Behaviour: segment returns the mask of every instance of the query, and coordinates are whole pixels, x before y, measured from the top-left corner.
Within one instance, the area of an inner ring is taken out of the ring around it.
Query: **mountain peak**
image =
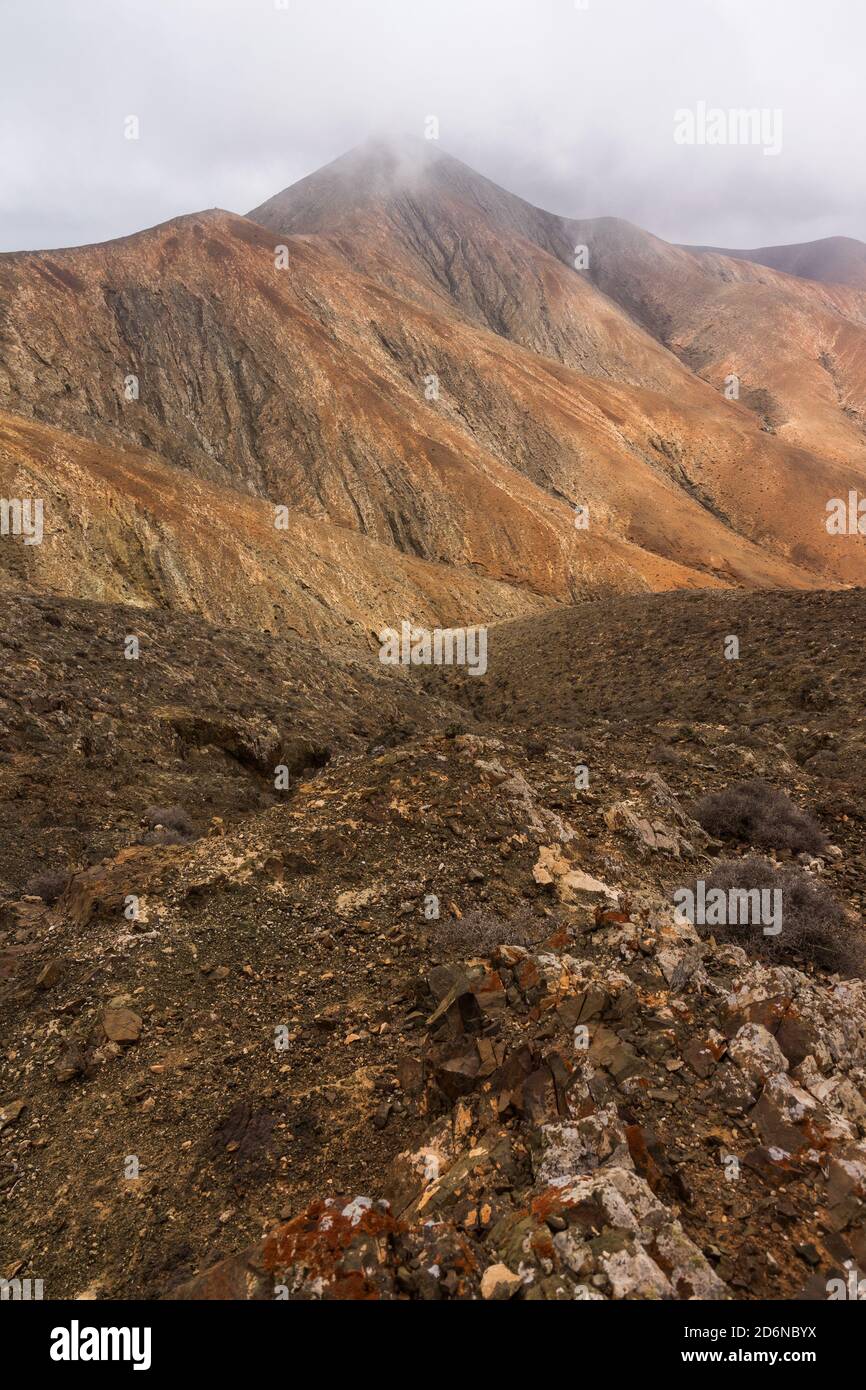
[[[405,197],[457,200],[480,210],[495,221],[515,225],[539,213],[516,194],[512,194],[443,149],[436,141],[405,135],[373,135],[323,167],[281,191],[247,214],[250,219],[287,234],[331,233],[352,214],[373,204],[384,208]]]

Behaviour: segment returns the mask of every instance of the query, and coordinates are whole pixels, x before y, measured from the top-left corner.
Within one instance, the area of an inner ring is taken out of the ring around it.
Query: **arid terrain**
[[[540,212],[420,140],[405,151],[366,145],[241,218],[215,209],[117,241],[73,250],[0,255],[0,468],[3,494],[46,497],[45,539],[40,547],[2,547],[4,582],[114,601],[153,603],[253,627],[285,621],[310,636],[321,604],[374,626],[412,605],[417,621],[495,621],[544,602],[569,602],[599,594],[691,587],[822,587],[863,581],[866,565],[863,536],[827,534],[826,502],[866,483],[866,291],[809,281],[713,253],[685,251],[612,219],[573,224]],[[589,269],[575,270],[575,247],[587,248]],[[588,509],[588,526],[574,526],[577,507]],[[273,525],[278,507],[289,509],[284,529]],[[370,572],[396,587],[380,594]],[[739,399],[724,394],[734,374]]]
[[[7,1101],[3,1164],[5,1267],[52,1270],[56,1297],[273,1296],[275,1279],[298,1296],[477,1297],[486,1269],[504,1264],[530,1297],[788,1297],[810,1292],[863,1253],[864,987],[798,959],[770,968],[739,946],[715,944],[674,923],[669,892],[726,852],[688,817],[697,796],[747,776],[766,776],[814,813],[835,846],[819,871],[857,926],[865,891],[861,682],[856,656],[834,660],[832,635],[863,623],[863,592],[778,596],[770,619],[763,594],[667,595],[584,605],[534,624],[535,658],[520,675],[509,648],[526,649],[520,622],[492,630],[487,696],[463,702],[464,682],[347,668],[305,649],[148,614],[141,628],[153,654],[111,676],[91,643],[127,626],[130,610],[48,600],[8,599],[3,624],[27,680],[6,694],[2,772],[7,841],[2,1004]],[[190,838],[166,845],[142,833],[151,803],[186,806]],[[76,871],[52,905],[21,892],[27,871]],[[275,794],[270,766],[283,759],[293,767],[289,789]],[[723,663],[724,632],[742,634],[741,662]],[[580,1022],[590,1031],[587,1052],[574,1045]],[[579,764],[589,767],[588,788],[574,787]],[[722,1154],[741,1164],[733,1182]]]
[[[828,1281],[866,1267],[866,726],[861,635],[866,624],[866,541],[827,532],[826,503],[866,487],[866,285],[862,244],[843,239],[743,253],[672,246],[617,218],[574,222],[534,208],[443,153],[370,142],[242,216],[212,208],[103,245],[0,255],[0,494],[43,501],[45,535],[0,537],[0,1278],[44,1278],[47,1299],[826,1299]],[[792,896],[799,922],[772,944],[754,923],[732,934],[680,918],[672,895],[707,878],[762,873]],[[486,669],[381,663],[381,630],[405,621],[425,629],[484,626]]]

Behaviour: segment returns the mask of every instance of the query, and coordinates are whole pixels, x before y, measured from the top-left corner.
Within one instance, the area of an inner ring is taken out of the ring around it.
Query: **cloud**
[[[376,132],[422,134],[427,115],[439,117],[442,147],[522,196],[565,215],[622,215],[673,241],[750,247],[836,234],[865,237],[866,174],[857,144],[863,118],[859,61],[866,37],[866,10],[834,0],[632,0],[590,0],[586,11],[570,0],[291,0],[137,0],[3,0],[0,72],[0,248],[52,246],[107,239],[201,207],[224,206],[242,212]],[[782,153],[769,160],[757,146],[679,146],[673,141],[674,112],[701,102],[724,108],[780,108],[785,121]],[[134,113],[140,120],[140,140],[124,139],[124,119]]]

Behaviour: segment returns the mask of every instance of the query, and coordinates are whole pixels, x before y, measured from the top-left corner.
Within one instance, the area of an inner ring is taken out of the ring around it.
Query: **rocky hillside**
[[[195,615],[223,627],[301,636],[336,653],[362,657],[382,626],[400,622],[407,614],[427,625],[460,625],[468,612],[496,620],[543,609],[553,600],[474,571],[417,559],[353,531],[287,508],[281,512],[263,499],[183,473],[147,451],[106,447],[17,416],[0,413],[0,486],[4,497],[41,497],[44,507],[43,540],[35,546],[12,534],[0,546],[0,588],[10,594],[26,591]]]
[[[847,237],[828,237],[807,243],[767,247],[750,250],[723,250],[715,248],[720,255],[749,261],[802,278],[835,285],[847,285],[861,290],[866,289],[866,245],[861,241]]]
[[[749,776],[767,778],[817,818],[827,846],[797,869],[842,905],[850,942],[863,944],[863,815],[839,771],[854,768],[863,694],[858,666],[839,658],[838,632],[859,629],[862,597],[791,595],[766,618],[764,595],[663,596],[598,605],[541,618],[521,686],[503,697],[502,653],[517,629],[490,633],[491,704],[461,705],[462,689],[399,676],[337,666],[299,643],[216,635],[194,620],[148,619],[140,661],[119,686],[87,635],[97,626],[108,644],[128,612],[23,600],[7,660],[18,682],[6,712],[7,816],[22,815],[23,788],[44,777],[43,830],[69,853],[68,878],[45,898],[21,893],[18,864],[6,867],[0,1008],[6,1045],[2,1114],[3,1274],[53,1271],[45,1296],[534,1299],[826,1297],[826,1280],[866,1257],[866,1013],[863,981],[822,968],[793,942],[771,963],[752,934],[727,943],[674,918],[672,891],[755,847],[711,837],[693,818],[696,798]],[[742,633],[741,681],[774,684],[762,717],[741,690],[712,684],[697,660],[734,627]],[[189,811],[190,826],[136,834],[149,798]],[[264,766],[296,752],[285,794],[267,790]],[[74,709],[49,682],[49,652],[75,684]],[[790,869],[791,847],[764,845],[760,854]],[[104,824],[81,823],[102,797]]]
[[[799,750],[798,761],[814,759],[836,783],[860,786],[865,764],[861,749],[866,723],[859,695],[861,676],[857,645],[844,639],[866,619],[866,593],[860,589],[848,592],[750,594],[741,592],[679,594],[620,598],[548,612],[535,619],[497,625],[488,637],[486,678],[482,681],[458,668],[437,668],[423,674],[429,688],[470,704],[480,715],[497,721],[528,722],[543,708],[545,720],[578,734],[587,721],[632,728],[645,719],[651,726],[664,719],[722,723],[750,730],[755,737],[774,737]],[[810,746],[807,735],[820,729],[822,737]]]
[[[366,146],[243,217],[211,209],[105,245],[0,257],[0,483],[13,498],[38,488],[46,503],[46,546],[2,545],[2,569],[13,579],[63,595],[148,603],[248,627],[293,625],[306,636],[345,626],[379,627],[399,615],[444,622],[491,621],[602,594],[729,586],[802,588],[863,582],[863,537],[827,535],[826,502],[866,483],[863,425],[866,322],[862,292],[816,285],[740,261],[678,249],[618,222],[569,223],[539,211],[423,143],[410,157]],[[741,378],[739,400],[723,394],[730,373]],[[588,268],[573,265],[576,244],[588,247]],[[273,535],[276,509],[282,509],[285,530]]]
[[[211,209],[104,245],[0,256],[0,1019],[0,1278],[43,1278],[46,1299],[826,1299],[829,1280],[866,1266],[866,772],[861,641],[866,553],[863,535],[828,535],[826,502],[866,488],[866,298],[853,273],[830,284],[833,255],[760,257],[674,247],[616,219],[572,222],[537,209],[427,145],[358,149],[244,216]],[[378,661],[382,628],[487,626],[487,669],[391,668]],[[711,885],[783,899],[778,930],[682,915],[674,903]],[[39,544],[12,521],[22,500],[39,500]]]
[[[289,796],[298,779],[343,754],[383,746],[453,717],[446,702],[430,698],[377,662],[341,657],[288,631],[274,634],[213,627],[190,615],[167,615],[154,610],[47,598],[2,596],[0,602],[4,680],[0,700],[0,891],[7,898],[39,873],[58,873],[135,844],[146,832],[146,809],[181,803],[191,820],[190,833],[208,834]],[[277,791],[274,778],[280,765],[288,769],[289,784]]]

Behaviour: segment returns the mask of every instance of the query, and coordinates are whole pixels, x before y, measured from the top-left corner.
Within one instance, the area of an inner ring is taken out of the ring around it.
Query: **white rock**
[[[673,1298],[673,1290],[670,1283],[660,1268],[649,1256],[641,1245],[636,1245],[633,1251],[621,1250],[600,1256],[600,1262],[610,1282],[613,1299],[633,1298],[655,1300]]]
[[[731,1060],[747,1075],[753,1079],[761,1081],[788,1071],[789,1063],[775,1039],[763,1025],[756,1023],[747,1023],[740,1028],[729,1044],[728,1053]]]

